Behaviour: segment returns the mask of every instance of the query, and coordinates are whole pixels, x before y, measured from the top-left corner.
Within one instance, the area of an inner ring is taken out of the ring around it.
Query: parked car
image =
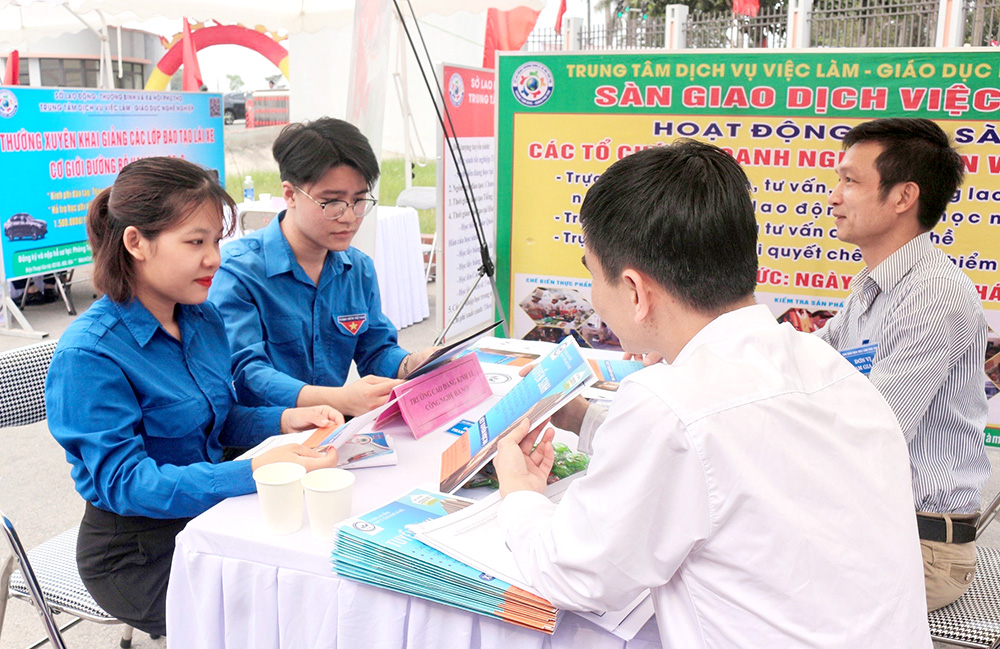
[[[26,213],[18,213],[11,216],[3,226],[5,236],[11,241],[19,239],[31,239],[35,240],[43,238],[47,233],[47,223]]]
[[[224,118],[224,124],[233,124],[236,119],[245,119],[246,115],[246,98],[251,94],[247,92],[230,92],[224,94],[223,98]]]

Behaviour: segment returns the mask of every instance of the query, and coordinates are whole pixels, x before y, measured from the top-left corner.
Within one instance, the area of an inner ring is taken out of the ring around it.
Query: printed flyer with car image
[[[136,159],[153,156],[172,156],[184,158],[214,171],[224,183],[223,118],[219,94],[9,86],[0,88],[0,155],[7,188],[19,188],[7,193],[0,214],[0,277],[8,280],[72,268],[92,262],[84,221],[90,202],[104,189],[112,184],[123,167]]]

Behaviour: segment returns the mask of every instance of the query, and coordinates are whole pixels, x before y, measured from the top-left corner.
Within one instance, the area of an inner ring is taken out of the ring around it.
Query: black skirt
[[[190,519],[156,519],[137,516],[122,516],[102,510],[88,503],[81,523],[77,544],[77,559],[80,575],[84,584],[97,603],[107,612],[122,622],[148,633],[166,635],[165,605],[168,579],[176,536]]]

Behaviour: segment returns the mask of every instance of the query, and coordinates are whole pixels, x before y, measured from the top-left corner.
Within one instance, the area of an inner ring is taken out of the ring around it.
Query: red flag
[[[759,10],[759,0],[733,0],[733,9],[734,13],[753,17],[757,15]]]
[[[182,84],[182,90],[187,91],[199,91],[203,83],[202,76],[198,62],[189,24],[185,17],[183,23],[182,50],[182,65],[183,69]]]
[[[519,50],[524,44],[535,25],[540,11],[521,6],[507,11],[502,11],[492,8],[488,9],[485,36],[483,67],[493,69],[495,61],[495,51],[502,51]]]
[[[6,59],[6,63],[2,85],[19,85],[19,50],[12,50]]]
[[[561,0],[555,23],[555,32],[561,35],[562,31],[562,20],[567,8],[566,0]]]

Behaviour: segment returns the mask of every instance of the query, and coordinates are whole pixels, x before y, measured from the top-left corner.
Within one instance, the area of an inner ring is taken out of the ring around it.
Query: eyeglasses
[[[320,207],[322,211],[324,218],[337,221],[343,217],[348,207],[351,207],[355,217],[360,219],[370,212],[373,207],[377,204],[377,200],[372,198],[366,198],[356,199],[353,203],[339,199],[334,199],[322,202],[313,197],[305,191],[297,186],[292,185],[294,189],[300,192]]]

